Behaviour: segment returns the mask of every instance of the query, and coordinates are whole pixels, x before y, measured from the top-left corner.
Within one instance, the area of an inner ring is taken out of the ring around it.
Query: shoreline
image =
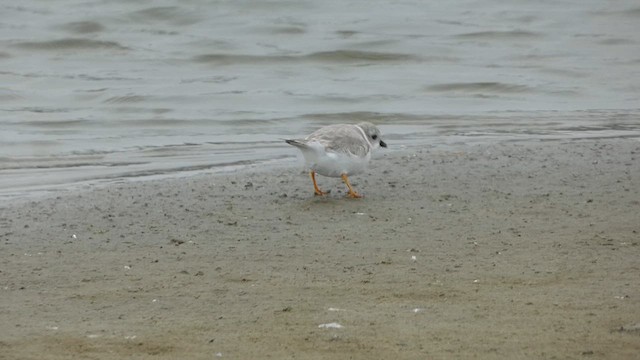
[[[640,129],[634,119],[638,117],[639,109],[598,109],[563,111],[544,110],[534,111],[489,111],[475,115],[453,115],[449,114],[416,116],[393,113],[363,113],[341,114],[309,115],[297,133],[278,131],[266,134],[256,142],[236,142],[238,134],[226,141],[201,141],[165,144],[161,143],[139,148],[135,147],[113,153],[105,152],[71,153],[48,156],[8,156],[0,159],[0,201],[4,202],[23,197],[39,197],[33,192],[56,196],[61,189],[74,191],[78,188],[100,186],[104,184],[132,181],[146,181],[156,178],[180,178],[238,170],[241,166],[258,167],[268,164],[283,163],[296,156],[297,152],[292,150],[279,139],[296,136],[330,123],[352,118],[352,123],[358,120],[371,120],[377,123],[389,138],[392,149],[386,150],[393,152],[399,147],[405,151],[429,147],[470,146],[508,141],[524,142],[535,141],[567,141],[581,139],[593,139],[640,138]]]
[[[210,358],[216,354],[233,358],[266,357],[312,359],[334,356],[361,358],[383,357],[578,358],[588,355],[612,359],[631,358],[640,351],[637,328],[640,323],[639,257],[640,141],[618,138],[591,140],[522,141],[473,144],[461,144],[376,154],[369,172],[350,179],[365,199],[344,199],[345,189],[338,179],[319,178],[321,188],[332,191],[326,198],[313,197],[311,182],[300,167],[245,169],[239,172],[171,179],[122,182],[31,201],[7,204],[0,208],[1,305],[0,352],[9,358],[58,359],[76,356],[104,359],[135,358]],[[337,322],[342,328],[318,327]]]

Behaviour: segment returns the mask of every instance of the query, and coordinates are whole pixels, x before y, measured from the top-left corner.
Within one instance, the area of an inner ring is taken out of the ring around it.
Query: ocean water
[[[324,124],[369,120],[379,125],[391,150],[480,141],[598,137],[640,137],[640,3],[636,0],[602,1],[589,0],[559,1],[425,1],[327,0],[221,1],[28,0],[0,3],[0,200],[102,182],[227,170],[250,164],[294,161],[296,150],[287,146],[281,139],[301,136]]]

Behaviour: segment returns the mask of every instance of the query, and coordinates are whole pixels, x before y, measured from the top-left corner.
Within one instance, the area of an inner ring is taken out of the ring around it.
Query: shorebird
[[[309,169],[314,188],[314,194],[318,196],[328,194],[319,188],[315,178],[316,173],[325,176],[342,178],[348,189],[347,197],[356,198],[363,197],[356,192],[350,184],[348,176],[358,174],[364,171],[368,166],[373,150],[379,147],[387,147],[386,143],[382,141],[379,129],[369,122],[362,122],[356,125],[350,124],[339,124],[331,125],[320,128],[303,139],[296,139],[284,140],[289,144],[300,149],[305,159],[306,164]]]

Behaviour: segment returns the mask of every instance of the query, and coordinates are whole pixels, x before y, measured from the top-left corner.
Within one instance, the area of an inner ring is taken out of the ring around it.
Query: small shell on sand
[[[344,327],[341,324],[334,322],[331,323],[321,324],[317,327],[321,328],[334,329],[339,329]]]

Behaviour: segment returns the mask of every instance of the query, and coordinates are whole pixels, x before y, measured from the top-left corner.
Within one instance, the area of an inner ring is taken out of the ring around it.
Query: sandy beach
[[[328,197],[314,197],[308,175],[293,164],[273,168],[255,167],[232,173],[156,181],[125,182],[65,193],[41,200],[15,201],[0,205],[0,359],[260,359],[501,359],[633,359],[640,353],[640,142],[636,139],[531,140],[412,149],[379,153],[368,173],[351,179],[365,199],[344,199],[345,188],[338,179],[320,178],[321,188],[332,191]]]

